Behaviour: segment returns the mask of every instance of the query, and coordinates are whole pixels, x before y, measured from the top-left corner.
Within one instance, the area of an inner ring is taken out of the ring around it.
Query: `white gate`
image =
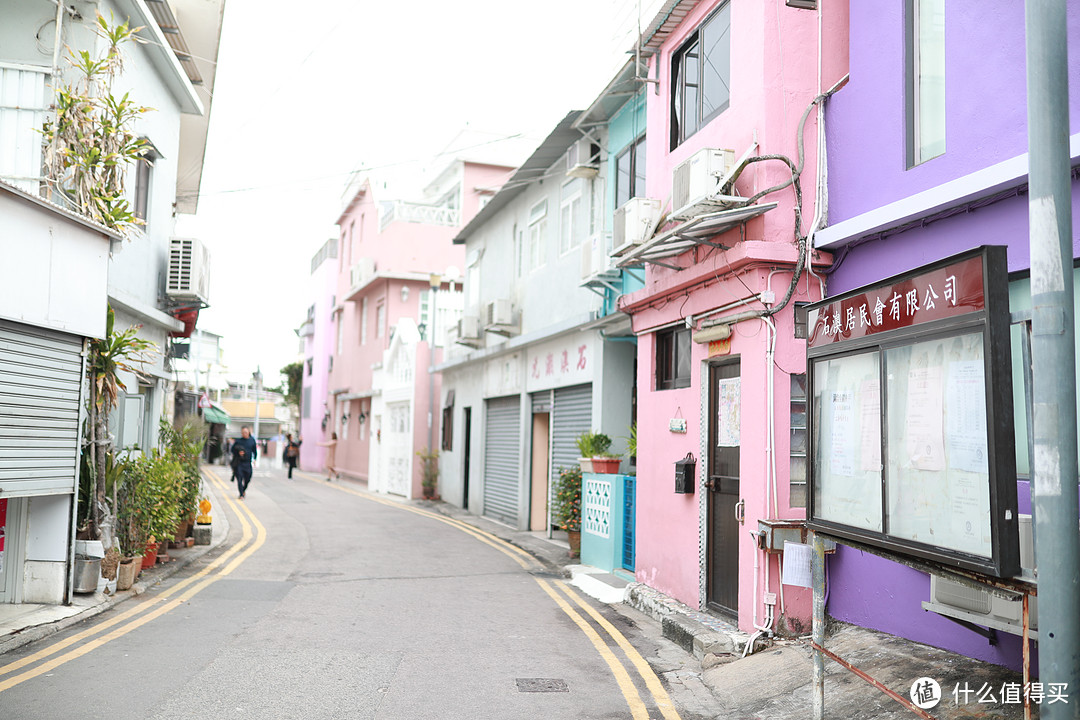
[[[387,471],[386,482],[386,492],[410,497],[412,470],[412,408],[410,402],[387,403],[387,422],[383,432]]]

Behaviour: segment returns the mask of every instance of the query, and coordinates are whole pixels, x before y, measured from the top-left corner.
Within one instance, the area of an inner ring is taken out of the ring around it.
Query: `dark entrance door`
[[[739,562],[738,557],[738,545],[741,528],[740,516],[740,420],[741,416],[740,365],[738,359],[709,367],[709,428],[706,484],[708,496],[707,543],[707,601],[709,608],[730,614],[737,614]]]
[[[469,504],[469,487],[471,452],[471,407],[465,407],[463,421],[464,431],[463,452],[464,456],[463,479],[463,496],[462,509],[468,510]]]

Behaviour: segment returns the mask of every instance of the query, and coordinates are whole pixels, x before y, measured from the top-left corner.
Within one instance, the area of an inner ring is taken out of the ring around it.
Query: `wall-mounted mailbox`
[[[675,462],[675,492],[679,494],[693,494],[695,491],[695,481],[696,460],[691,453],[688,453],[685,458]]]

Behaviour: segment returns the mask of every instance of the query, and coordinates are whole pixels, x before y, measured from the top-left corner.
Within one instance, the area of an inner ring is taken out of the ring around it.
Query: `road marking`
[[[0,692],[39,676],[82,656],[128,633],[185,603],[204,589],[229,574],[263,545],[266,539],[266,529],[250,509],[244,506],[243,510],[226,494],[226,501],[239,518],[243,531],[241,541],[213,561],[205,568],[155,597],[117,616],[39,651],[19,661],[0,667],[0,675],[5,675],[51,656],[126,620],[131,622],[103,636],[98,637],[50,661],[0,682]],[[203,469],[216,487],[227,492],[228,488],[212,469]],[[154,607],[181,590],[198,582],[178,597],[158,607]],[[225,564],[233,555],[237,556],[216,575],[208,577],[209,573]],[[245,549],[252,536],[251,524],[255,525],[256,541]],[[251,525],[245,516],[250,517]]]
[[[649,720],[649,715],[645,705],[625,668],[606,643],[585,619],[578,613],[542,578],[534,578],[540,586],[578,627],[592,643],[594,647],[610,668],[635,720]]]
[[[623,651],[645,684],[660,711],[666,720],[682,720],[659,678],[648,663],[621,632],[562,581],[556,580],[552,582],[586,612],[614,641]],[[526,551],[494,535],[462,521],[435,512],[386,499],[342,485],[328,484],[300,471],[300,476],[318,484],[336,489],[376,503],[410,512],[442,522],[463,531],[515,560],[525,570],[539,569],[542,565]],[[620,672],[629,682],[629,677],[621,663],[594,629],[540,578],[534,578],[587,635],[610,666],[613,661],[618,664],[619,671],[611,667],[633,713],[635,706],[620,679]],[[642,703],[635,687],[630,683],[634,698]]]

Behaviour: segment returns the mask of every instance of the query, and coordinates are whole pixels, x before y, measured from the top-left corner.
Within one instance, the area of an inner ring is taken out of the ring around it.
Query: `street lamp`
[[[258,447],[259,436],[260,416],[260,405],[259,401],[260,397],[261,385],[263,378],[260,367],[258,365],[254,374],[253,372],[253,379],[255,383],[255,404],[254,427],[253,433],[256,441]],[[257,458],[262,455],[256,455]]]

